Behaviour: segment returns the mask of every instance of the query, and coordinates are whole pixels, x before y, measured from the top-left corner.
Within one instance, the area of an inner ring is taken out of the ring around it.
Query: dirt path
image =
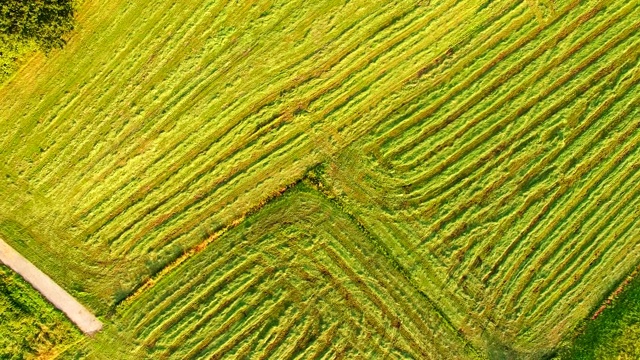
[[[81,304],[70,295],[50,278],[22,256],[4,241],[0,238],[0,261],[18,273],[56,307],[66,314],[69,319],[75,324],[86,334],[91,335],[102,329],[102,323]]]

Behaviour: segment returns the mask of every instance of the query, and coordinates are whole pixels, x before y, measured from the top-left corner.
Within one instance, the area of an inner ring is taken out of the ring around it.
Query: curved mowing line
[[[524,254],[520,254],[515,261],[515,264],[511,264],[497,287],[499,290],[495,292],[489,303],[494,305],[501,301],[502,297],[506,295],[507,290],[519,277],[518,275],[523,272],[522,266],[527,264],[538,242],[545,238],[551,230],[556,228],[562,219],[561,215],[552,215],[557,213],[549,210],[556,207],[557,203],[569,189],[571,184],[584,175],[590,172],[598,161],[590,160],[591,166],[586,166],[582,169],[571,174],[561,183],[559,188],[545,205],[540,213],[540,217],[533,220],[529,229],[531,233],[535,229],[543,233],[536,233],[535,240],[532,240],[534,247],[527,250]],[[585,192],[604,176],[619,165],[619,162],[615,160],[629,151],[629,147],[634,148],[640,140],[639,138],[629,144],[625,149],[618,150],[615,155],[608,159],[605,165],[605,169],[599,170],[589,182],[588,186],[582,187],[581,196],[569,202],[571,208],[575,207],[577,202],[584,196]],[[613,148],[600,152],[597,160],[611,154],[614,146],[610,146]],[[551,222],[551,224],[546,224],[541,229],[543,218],[546,215],[553,217],[546,220]],[[631,134],[628,133],[617,137],[623,139]],[[504,259],[508,258],[513,253],[505,253]],[[631,127],[630,131],[634,131],[639,125]],[[504,264],[504,262],[496,263],[497,264]]]
[[[553,306],[577,283],[577,279],[583,280],[586,274],[596,268],[594,259],[588,261],[593,254],[588,253],[586,248],[596,245],[594,242],[596,237],[600,232],[604,232],[605,225],[614,218],[629,219],[629,217],[620,217],[622,210],[637,199],[639,190],[635,188],[635,193],[631,192],[629,196],[624,196],[613,211],[608,211],[602,219],[598,213],[591,220],[596,220],[597,224],[584,238],[581,244],[577,244],[578,249],[570,252],[567,260],[563,260],[561,264],[553,264],[553,270],[550,275],[545,278],[543,282],[532,289],[533,282],[531,280],[527,289],[517,296],[521,299],[526,297],[529,299],[520,316],[517,320],[521,322],[525,322],[525,315],[528,322],[535,321],[537,316],[541,317],[554,312]],[[597,254],[596,259],[609,254],[605,251]],[[538,298],[546,299],[542,304],[537,304]],[[640,177],[636,176],[630,181],[640,181]],[[545,302],[550,304],[545,306]],[[637,200],[635,205],[637,209]],[[553,282],[554,286],[550,286]]]
[[[438,343],[435,334],[452,329],[434,323],[424,324],[428,320],[442,321],[432,313],[418,315],[421,311],[406,301],[406,286],[398,278],[386,279],[381,283],[361,280],[363,270],[370,278],[386,272],[384,262],[373,268],[368,263],[377,258],[369,243],[351,244],[350,222],[340,218],[321,226],[331,218],[324,209],[309,208],[305,202],[278,209],[278,218],[255,219],[248,224],[251,238],[237,234],[229,241],[223,241],[220,254],[209,248],[200,254],[174,275],[187,278],[177,291],[171,277],[160,280],[150,293],[135,300],[150,305],[150,317],[139,318],[137,328],[150,330],[136,333],[138,338],[144,338],[138,350],[140,355],[145,354],[171,357],[214,356],[253,350],[262,355],[291,353],[291,346],[283,346],[288,338],[294,337],[293,329],[311,329],[314,325],[305,321],[319,310],[332,322],[342,318],[340,322],[348,324],[344,337],[354,336],[362,326],[359,320],[351,319],[353,312],[361,314],[374,336],[369,344],[354,343],[347,346],[357,353],[382,354],[395,358],[402,353],[424,358],[434,353],[445,353],[448,345]],[[281,225],[301,223],[299,230],[315,228],[319,237],[330,241],[313,241],[311,248],[295,242],[264,247],[280,236],[277,231]],[[217,256],[238,248],[263,256],[260,264],[247,262],[234,256],[229,258],[234,262],[220,280],[214,280],[220,275],[213,275],[226,261]],[[265,290],[285,287],[288,299],[278,307],[273,303],[283,299],[269,297],[248,299],[242,295],[258,285]],[[271,266],[282,275],[277,286],[252,275],[244,276],[252,267]],[[274,313],[265,315],[249,309],[243,314],[236,311],[249,302],[253,309],[272,309]],[[204,272],[197,271],[196,281],[190,281],[194,276],[184,273],[192,267],[211,269]],[[318,338],[308,339],[304,334],[295,334],[296,339],[317,345]],[[289,220],[283,222],[279,217],[292,213],[307,220]],[[322,296],[317,293],[320,285],[333,294]],[[264,333],[268,340],[256,342],[257,333]],[[234,283],[226,290],[211,285]],[[330,351],[351,351],[337,348],[334,343]],[[224,236],[230,236],[243,228],[237,228]],[[212,267],[206,256],[219,265]],[[315,297],[318,301],[308,302],[309,296]],[[129,315],[146,311],[139,308]],[[228,301],[233,301],[233,309],[229,310]],[[286,273],[279,269],[282,263],[286,268]],[[295,210],[302,206],[303,214]],[[213,297],[217,291],[222,298]],[[315,306],[319,306],[328,311],[324,312]],[[388,298],[384,290],[391,291]],[[327,299],[334,306],[327,306]],[[392,331],[384,330],[391,325]],[[266,321],[274,325],[267,327]],[[162,298],[164,304],[157,303]]]
[[[595,112],[591,114],[565,138],[563,146],[557,147],[527,172],[522,179],[518,179],[514,190],[502,197],[494,207],[501,208],[509,201],[510,201],[521,192],[521,185],[528,183],[532,175],[539,174],[543,168],[547,166],[563,152],[567,150],[570,144],[581,134],[615,102],[623,95],[627,93],[633,81],[626,83],[620,91],[616,91],[613,96],[603,103]],[[474,177],[470,178],[473,181],[479,181],[478,177],[482,176],[496,164],[504,162],[507,158],[511,157],[514,146],[513,144],[509,152],[505,152],[501,157],[495,158],[493,162],[486,163],[491,165]],[[506,175],[500,178],[499,180],[484,188],[476,197],[485,198],[487,191],[494,191],[501,181],[506,181]],[[458,214],[454,213],[478,203],[478,201],[471,200],[461,204],[447,216],[452,220]],[[440,242],[447,242],[447,236],[429,247],[434,249],[444,245]],[[608,80],[605,80],[595,88],[597,93],[602,92]],[[440,223],[444,222],[443,218],[438,218],[438,226],[434,225],[435,230],[444,226]],[[604,132],[606,128],[616,123],[616,121],[607,123],[608,126],[599,130],[599,134]],[[442,203],[451,197],[438,198],[438,204]],[[475,217],[469,220],[471,223],[478,223],[480,219]],[[531,163],[527,161],[518,162],[520,167]],[[618,72],[608,75],[616,77],[620,74],[621,66]],[[508,167],[510,173],[514,171],[513,164]],[[486,221],[486,215],[481,213],[476,216],[482,216]],[[579,152],[574,155],[580,158]],[[516,181],[515,177],[511,182]]]
[[[572,212],[567,212],[565,220],[561,224],[567,228],[557,230],[562,234],[551,233],[546,238],[553,238],[553,242],[540,248],[544,248],[543,253],[533,260],[536,263],[529,265],[544,271],[545,269],[544,265],[560,254],[564,248],[577,245],[568,240],[576,237],[575,235],[585,226],[589,225],[589,220],[598,219],[602,216],[601,211],[601,204],[612,200],[615,193],[612,186],[608,186],[598,183],[593,186],[601,187],[604,186],[608,191],[601,195],[596,199],[588,199],[589,194],[584,192],[571,196],[581,198],[583,202],[588,202],[585,206],[576,209]],[[515,303],[520,302],[524,295],[523,295],[532,284],[535,278],[534,274],[526,274],[523,278],[517,279],[521,284],[511,297],[510,302]],[[628,171],[618,174],[614,174],[615,178],[612,184],[617,189],[626,184],[627,178],[634,173],[633,167],[629,167]],[[607,174],[601,181],[607,183],[611,183],[612,179],[610,179],[611,174]],[[545,283],[551,281],[554,277],[553,273],[545,278]],[[563,267],[553,263],[555,271],[560,271]],[[618,196],[621,202],[629,201],[623,196]],[[569,258],[573,257],[577,254],[573,251]],[[583,189],[589,189],[586,185]],[[581,206],[580,202],[577,206]]]
[[[564,62],[591,41],[591,33],[584,39],[575,45],[570,49],[546,64],[541,68],[536,68],[534,74],[525,80],[520,80],[517,85],[511,88],[509,92],[490,105],[487,109],[482,111],[471,119],[461,124],[460,129],[454,129],[455,133],[443,139],[429,148],[420,148],[419,143],[413,142],[414,149],[408,150],[417,155],[417,157],[401,164],[398,168],[406,169],[414,169],[427,162],[435,154],[440,154],[447,149],[451,149],[454,144],[461,139],[468,133],[478,128],[480,123],[485,120],[490,118],[497,113],[506,105],[514,102],[516,97],[526,92],[527,89],[535,88],[535,84],[552,70]],[[473,105],[462,105],[456,108],[452,117],[448,115],[446,120],[453,122],[465,113],[471,114],[470,110],[474,106],[478,104],[490,94],[485,91],[489,89],[484,89],[479,93],[483,96]],[[542,55],[546,50],[551,49],[550,45],[557,46],[556,42],[562,39],[556,38],[549,43],[546,43],[546,49],[542,51]],[[606,30],[609,26],[598,28],[602,31]],[[416,141],[423,141],[427,138],[420,138]],[[499,78],[505,77],[500,75]],[[622,16],[626,14],[618,14]]]
[[[492,138],[509,124],[532,109],[535,105],[555,92],[588,67],[614,47],[630,37],[640,25],[640,21],[619,34],[554,82],[535,97],[531,99],[521,106],[483,132],[461,146],[448,157],[426,171],[421,173],[410,179],[411,187],[415,188],[423,185],[452,165],[460,160],[481,144]],[[582,94],[588,90],[594,81],[612,71],[628,59],[621,57],[614,60],[612,64],[600,70],[595,76],[590,76],[591,81],[580,83],[570,97],[565,97],[551,106],[555,109],[545,109],[543,114],[549,113],[553,110],[560,110],[566,105],[567,99],[574,98]],[[630,55],[634,53],[637,43],[628,48],[625,54]],[[420,194],[412,195],[417,202],[426,200]],[[514,139],[506,140],[500,143],[511,142],[520,137]],[[543,120],[543,116],[537,116],[538,122]],[[526,124],[530,127],[536,122]]]
[[[278,94],[296,87],[316,76],[317,70],[317,66],[314,69],[307,71],[302,75],[284,83],[278,91],[272,91],[257,102],[251,104],[236,115],[234,115],[232,120],[227,119],[224,127],[215,131],[215,136],[208,136],[215,141],[199,142],[196,150],[191,152],[197,154],[209,147],[214,143],[220,140],[219,138],[230,131],[245,118],[253,113],[259,112],[263,108],[276,100]],[[338,56],[332,56],[321,66],[325,68],[331,68],[340,63],[346,54],[356,49],[360,43],[354,42],[345,50],[345,54]],[[145,193],[145,188],[152,187],[156,187],[160,181],[167,179],[172,175],[172,171],[164,172],[159,179],[154,178],[149,185],[142,186],[138,192]],[[371,31],[369,37],[373,36],[381,30],[378,26],[387,26],[384,24],[380,25],[375,23],[376,27],[376,31]],[[137,192],[130,196],[134,201],[140,197]],[[180,165],[190,158],[188,157],[174,163]],[[171,166],[170,168],[176,169],[180,166]],[[88,212],[92,209],[89,207],[84,211]],[[81,214],[81,218],[87,214]],[[168,149],[170,150],[176,147],[175,146]],[[166,156],[164,152],[161,157]],[[210,122],[210,124],[215,124],[215,122]],[[105,222],[103,220],[98,223]]]
[[[527,199],[524,204],[515,209],[509,217],[501,221],[499,226],[481,251],[477,252],[480,257],[491,262],[491,258],[487,258],[489,248],[494,247],[507,229],[512,226],[513,222],[525,212],[537,199],[541,198],[542,193],[536,191],[533,196]],[[632,108],[628,106],[621,114],[616,114],[614,120],[610,121],[600,128],[594,136],[590,136],[587,145],[583,145],[577,152],[574,149],[572,153],[581,158],[586,151],[591,148],[589,145],[608,133],[612,126],[619,123],[628,113]],[[567,146],[558,147],[553,151],[545,156],[537,165],[532,167],[524,176],[524,179],[529,178],[531,173],[535,174],[540,173],[542,167],[547,166],[553,162],[562,153],[568,151]],[[587,119],[583,121],[581,126],[577,127],[565,140],[569,143],[573,142],[586,130],[584,125],[593,123],[602,113],[608,109],[610,104],[604,106],[600,106],[595,112],[588,115]],[[526,180],[519,180],[518,186],[509,194],[503,197],[499,202],[499,207],[506,205],[506,203],[513,200],[520,190],[520,185]],[[571,162],[566,162],[560,165],[559,173],[564,173],[569,170],[568,165]],[[611,98],[618,101],[620,92]],[[630,89],[627,86],[622,93],[623,96]],[[553,189],[548,187],[544,194]],[[515,240],[511,246],[515,246]],[[496,263],[500,263],[499,259]],[[508,250],[503,253],[508,253]]]
[[[415,137],[404,139],[386,156],[391,159],[409,152],[420,143],[432,135],[448,126],[503,85],[507,81],[516,75],[523,72],[527,67],[550,49],[552,49],[577,30],[604,9],[596,7],[590,11],[587,11],[570,24],[562,27],[552,36],[545,37],[543,43],[507,70],[495,76],[492,81],[475,92],[462,104],[457,106],[440,121],[428,127]],[[520,83],[507,94],[501,97],[499,102],[494,103],[471,120],[463,124],[462,129],[456,129],[456,134],[435,144],[435,150],[429,149],[427,156],[423,155],[406,163],[399,164],[398,168],[405,170],[415,168],[417,164],[425,162],[431,154],[439,151],[443,148],[448,147],[451,141],[461,138],[463,134],[484,118],[494,113],[515,96],[521,93],[541,77],[546,75],[549,70],[559,65],[579,49],[581,49],[591,38],[587,38],[545,64],[543,68],[536,68],[534,74],[528,77],[526,81]],[[494,68],[487,69],[486,64],[482,69],[477,71],[472,78],[480,79]],[[533,33],[537,34],[536,39],[540,34],[540,28],[536,28],[521,39],[525,39]],[[600,33],[608,28],[600,26]],[[620,17],[626,14],[621,12],[615,15]],[[467,82],[471,87],[471,78]],[[509,60],[506,56],[501,61]],[[512,51],[511,56],[517,53]],[[629,12],[632,7],[628,7]]]
[[[382,147],[425,119],[432,115],[441,107],[461,91],[465,89],[491,69],[510,55],[530,42],[538,36],[544,29],[544,27],[539,27],[532,30],[494,58],[480,69],[476,71],[464,81],[453,88],[436,102],[405,120],[381,136],[377,142],[379,147]],[[561,13],[555,18],[553,22],[546,26],[550,26],[560,19],[578,5],[578,1],[574,1],[563,9]],[[400,150],[394,150],[392,154],[397,152]],[[426,128],[428,129],[433,127],[433,125]]]

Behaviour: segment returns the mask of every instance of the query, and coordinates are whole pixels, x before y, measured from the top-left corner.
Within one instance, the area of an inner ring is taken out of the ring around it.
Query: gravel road
[[[81,329],[85,334],[90,335],[94,334],[102,329],[102,323],[81,304],[45,274],[0,238],[0,261],[18,273],[56,307],[66,314],[69,319]]]

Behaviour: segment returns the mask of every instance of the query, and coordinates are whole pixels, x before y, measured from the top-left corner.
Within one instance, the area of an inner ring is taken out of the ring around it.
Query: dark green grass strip
[[[586,320],[579,326],[573,341],[560,352],[559,359],[574,359],[578,360],[603,359],[640,359],[640,277],[636,276],[617,299],[594,320]],[[636,236],[640,235],[636,228]]]

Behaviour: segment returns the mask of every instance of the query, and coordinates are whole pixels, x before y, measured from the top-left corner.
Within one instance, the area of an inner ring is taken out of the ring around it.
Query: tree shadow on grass
[[[65,37],[74,27],[74,7],[73,0],[5,0],[0,3],[0,82],[4,82],[18,67],[23,58],[34,51],[41,51],[47,54],[53,50],[62,48],[66,43]]]

